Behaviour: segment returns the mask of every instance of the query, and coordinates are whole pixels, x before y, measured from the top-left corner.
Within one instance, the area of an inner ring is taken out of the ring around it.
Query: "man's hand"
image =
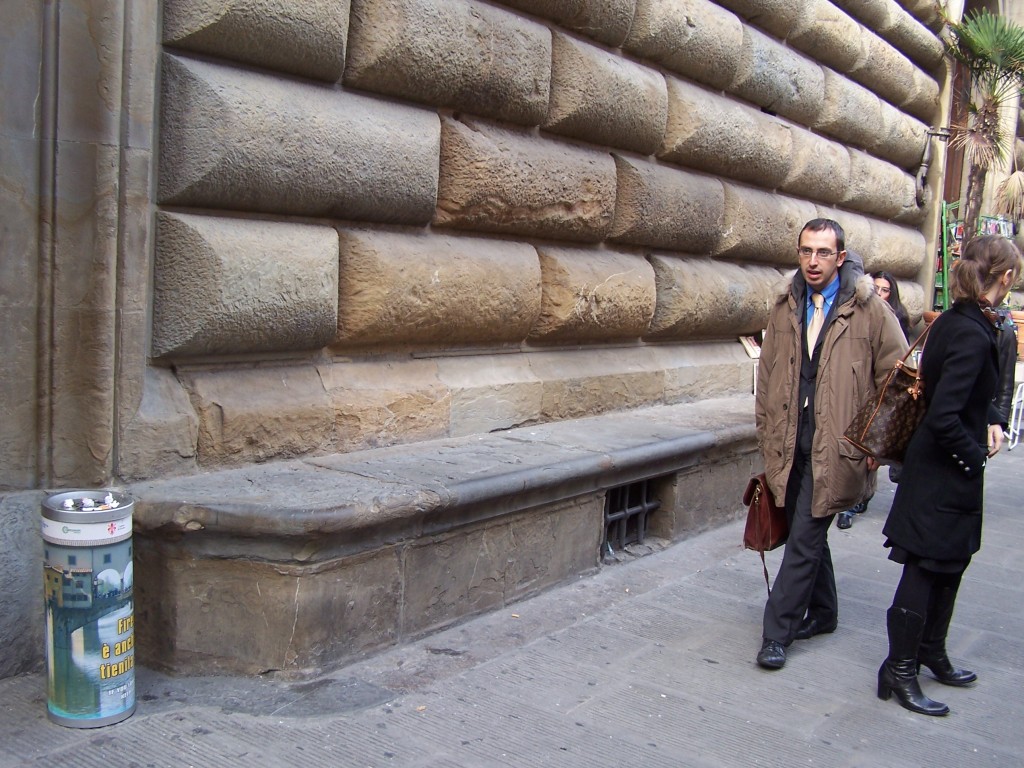
[[[878,469],[881,465],[874,457],[868,456],[866,460],[869,471],[874,471]]]
[[[1001,448],[1004,438],[1004,433],[1001,425],[988,425],[988,457],[994,456]]]

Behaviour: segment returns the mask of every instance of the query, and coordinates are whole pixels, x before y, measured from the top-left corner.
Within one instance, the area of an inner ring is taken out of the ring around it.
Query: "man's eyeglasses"
[[[837,255],[837,251],[822,249],[815,250],[807,247],[800,247],[797,250],[799,256],[804,259],[809,259],[813,256],[815,256],[820,260],[825,260],[833,258]]]

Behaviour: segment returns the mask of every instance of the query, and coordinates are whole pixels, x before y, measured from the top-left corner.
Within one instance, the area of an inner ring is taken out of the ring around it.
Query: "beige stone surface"
[[[567,29],[615,47],[620,46],[625,39],[632,22],[636,0],[504,0],[504,5],[525,11],[550,20]]]
[[[930,310],[932,305],[930,300],[926,301],[924,287],[910,279],[897,281],[902,303],[907,310],[912,326],[917,324],[921,319],[925,310]]]
[[[870,252],[874,245],[874,238],[871,227],[872,219],[862,215],[843,210],[839,210],[824,206],[817,206],[816,217],[835,219],[843,228],[845,233],[845,244],[847,249],[856,251],[861,254],[862,259],[870,259]],[[793,264],[795,267],[797,263],[795,252]]]
[[[199,421],[186,392],[170,369],[150,367],[146,370],[141,401],[138,410],[125,420],[121,430],[118,475],[127,480],[136,480],[153,477],[182,474],[196,470]]]
[[[349,46],[344,82],[349,86],[526,125],[541,124],[547,111],[551,65],[551,34],[548,29],[524,17],[474,0],[352,0]]]
[[[482,122],[447,118],[443,121],[437,209],[434,224],[464,229],[589,242],[597,242],[605,238],[611,226],[616,197],[616,166],[607,153],[583,148]]]
[[[939,67],[943,60],[944,50],[941,39],[938,34],[944,25],[936,3],[925,0],[912,0],[902,3],[908,10],[912,8],[920,16],[920,22],[904,9],[897,10],[890,19],[891,23],[881,29],[880,33],[895,46],[926,70],[932,71]]]
[[[899,106],[911,101],[918,89],[918,83],[915,77],[918,70],[909,59],[880,37],[868,34],[865,38],[865,55],[858,65],[849,70],[849,75],[855,80],[893,105]]]
[[[236,0],[214,3],[209,0],[164,0],[162,29],[164,45],[234,60],[261,67],[332,82],[339,81],[344,67],[349,18],[349,0]]]
[[[189,356],[225,353],[288,351],[324,347],[335,338],[338,320],[338,236],[333,228],[313,225],[164,213],[158,215],[154,284],[153,355]]]
[[[846,196],[842,201],[843,205],[859,211],[887,219],[917,211],[916,196],[916,182],[914,177],[894,166],[858,150],[850,149],[850,180]]]
[[[541,307],[541,273],[536,251],[529,244],[434,234],[347,229],[340,230],[341,258],[339,285],[338,341],[343,345],[439,345],[512,342],[524,339],[537,320]]]
[[[806,222],[816,217],[815,205],[807,201],[726,183],[724,187],[725,197],[725,215],[722,234],[713,255],[726,258],[751,260],[780,265],[796,265],[796,250],[799,233]]]
[[[437,377],[449,389],[451,400],[451,416],[450,433],[452,437],[492,432],[539,421],[543,394],[543,382],[530,368],[528,355],[495,354],[491,355],[455,356],[437,359]]]
[[[889,0],[835,0],[835,4],[848,12],[912,58],[918,64],[929,70],[939,65],[943,52],[941,43],[936,35],[942,28],[941,16],[938,11],[938,4],[928,0],[903,0],[899,3]]]
[[[337,453],[415,442],[448,436],[451,398],[448,388],[437,378],[437,363],[431,360],[340,362],[318,366],[321,388],[329,399],[332,411],[329,415],[334,434],[330,449]]]
[[[550,102],[547,117],[542,126],[545,130],[599,144],[649,155],[654,153],[660,145],[665,132],[668,99],[664,77],[658,72],[557,32],[552,39],[553,48]]]
[[[825,80],[821,65],[759,31],[750,27],[743,27],[743,49],[736,65],[735,75],[728,87],[729,91],[773,113],[779,114],[805,126],[815,125],[823,109]]]
[[[331,217],[394,223],[422,224],[429,221],[436,201],[440,129],[437,114],[353,94],[200,61],[164,55],[158,200],[164,204]]]
[[[618,191],[611,239],[625,243],[658,247],[700,254],[710,252],[719,240],[724,213],[724,195],[721,182],[714,178],[615,155],[615,162],[618,172]]]
[[[756,334],[766,326],[769,303],[773,297],[772,291],[780,272],[769,267],[736,264],[705,259],[652,254],[650,260],[657,280],[657,307],[651,326],[650,338],[688,339]]]
[[[5,364],[0,371],[0,400],[3,404],[4,418],[0,420],[0,488],[29,488],[35,486],[37,474],[37,424],[40,384],[37,377],[39,360],[38,321],[39,270],[35,257],[39,248],[37,196],[39,192],[39,146],[34,140],[8,137],[0,133],[0,206],[4,219],[0,241],[0,325],[3,329]],[[3,111],[4,102],[0,102],[0,126],[13,134],[18,117]],[[0,10],[0,20],[7,14]]]
[[[899,106],[912,116],[929,124],[934,122],[939,109],[940,90],[939,83],[929,75],[919,69],[914,69],[914,88],[906,100]]]
[[[824,68],[824,99],[820,115],[812,127],[855,147],[866,148],[875,146],[883,134],[882,111],[881,100],[873,93],[830,69]]]
[[[916,229],[876,220],[871,220],[872,246],[866,252],[867,271],[885,270],[891,272],[896,278],[916,279],[927,259],[927,250],[925,236]]]
[[[942,25],[941,16],[939,12],[939,7],[931,0],[899,0],[900,4],[912,18],[917,20],[929,30],[936,30]]]
[[[340,660],[396,642],[400,623],[400,565],[394,548],[326,563],[315,569],[243,559],[193,557],[140,537],[136,538],[135,615],[139,661],[159,669],[202,671],[206,674],[260,675],[274,669],[287,676],[317,673]]]
[[[531,340],[574,342],[638,338],[646,334],[655,310],[655,279],[651,265],[639,255],[611,252],[538,246],[542,279],[542,299],[540,315],[529,335]]]
[[[779,185],[783,191],[805,198],[832,203],[838,202],[846,195],[850,179],[850,154],[846,146],[814,133],[794,127],[791,132],[792,140],[792,161],[789,166],[787,176]]]
[[[783,39],[796,28],[804,11],[804,6],[807,0],[720,0],[719,5],[734,12],[754,25],[767,31],[777,37]]]
[[[666,403],[681,403],[699,401],[709,398],[734,396],[753,392],[753,379],[755,362],[748,357],[738,339],[732,338],[728,341],[715,341],[691,342],[683,344],[659,344],[652,348],[652,364],[664,370],[664,398]],[[772,282],[777,288],[781,281],[781,276]]]
[[[799,129],[740,102],[676,78],[668,78],[669,107],[665,140],[658,154],[659,158],[718,175],[750,182],[762,187],[775,188],[782,183],[793,164],[794,135]]]
[[[198,456],[200,467],[241,465],[273,459],[291,457],[321,450],[332,444],[335,427],[333,406],[318,371],[310,365],[278,366],[252,368],[228,367],[217,369],[185,369],[178,372],[178,378],[186,389],[199,420]]]
[[[639,348],[637,350],[607,348],[590,350],[585,355],[568,355],[561,352],[531,353],[530,364],[535,375],[544,382],[541,414],[541,422],[569,419],[661,403],[664,395],[664,371],[657,367],[650,351]]]
[[[639,57],[660,63],[672,71],[720,89],[732,82],[744,44],[742,23],[735,15],[706,0],[636,0],[636,9],[629,35],[622,45],[623,49]]]
[[[802,0],[802,11],[794,20],[794,25],[788,30],[779,34],[787,43],[812,58],[842,72],[854,70],[857,64],[864,58],[866,51],[871,44],[871,36],[859,23],[828,0]]]
[[[883,101],[879,101],[881,122],[880,132],[876,142],[868,146],[868,151],[877,156],[911,172],[916,173],[921,161],[927,137],[927,125]]]

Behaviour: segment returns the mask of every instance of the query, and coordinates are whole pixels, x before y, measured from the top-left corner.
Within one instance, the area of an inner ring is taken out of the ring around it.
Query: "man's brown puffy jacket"
[[[841,437],[860,406],[875,393],[908,346],[893,311],[876,295],[871,279],[863,273],[858,257],[848,258],[839,269],[841,284],[833,317],[823,334],[814,402],[816,426],[812,446],[813,495],[811,508],[813,517],[824,517],[850,508],[865,497],[868,474],[866,457]],[[786,487],[794,459],[800,403],[798,397],[803,336],[803,318],[806,283],[798,270],[771,310],[759,363],[755,410],[758,443],[770,488],[778,504],[784,503]]]

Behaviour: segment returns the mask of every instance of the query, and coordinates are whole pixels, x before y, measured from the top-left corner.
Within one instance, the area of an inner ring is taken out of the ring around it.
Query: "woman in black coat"
[[[981,542],[984,471],[987,459],[999,450],[1004,435],[993,402],[999,373],[994,307],[1002,301],[1022,270],[1021,254],[1010,240],[995,235],[976,237],[967,244],[949,279],[954,305],[935,320],[920,360],[927,410],[908,447],[893,504],[883,530],[892,560],[903,564],[902,576],[887,614],[889,654],[878,673],[878,697],[888,699],[893,692],[903,707],[927,715],[946,715],[949,707],[924,695],[917,680],[921,664],[929,668],[941,684],[964,686],[977,680],[972,671],[954,668],[947,656],[945,642],[961,577]]]

